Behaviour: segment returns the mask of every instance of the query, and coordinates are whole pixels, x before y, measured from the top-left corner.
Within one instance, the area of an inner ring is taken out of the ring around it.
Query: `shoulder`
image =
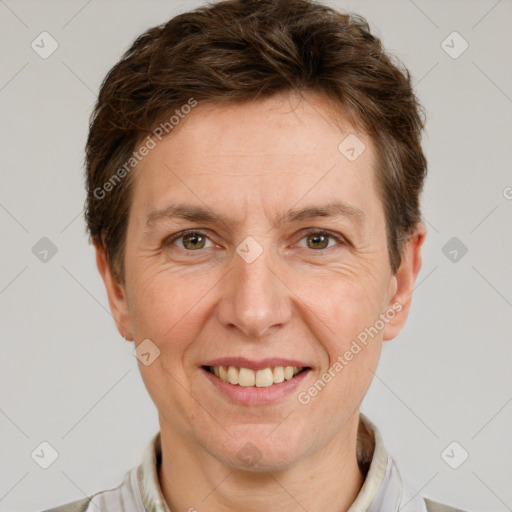
[[[447,505],[436,502],[433,501],[426,498],[424,498],[424,499],[426,506],[428,512],[465,512],[460,509]]]
[[[71,502],[54,508],[43,511],[44,512],[85,512],[88,507],[92,497],[88,497],[83,499]]]
[[[42,512],[115,512],[122,510],[128,511],[135,510],[144,510],[137,480],[137,466],[125,473],[123,481],[117,486],[113,488],[97,492],[89,496],[49,509]]]

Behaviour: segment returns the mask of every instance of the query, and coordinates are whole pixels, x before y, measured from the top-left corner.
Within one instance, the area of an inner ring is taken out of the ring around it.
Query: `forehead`
[[[290,95],[281,95],[254,102],[227,105],[211,104],[198,105],[139,163],[134,174],[135,188],[132,206],[144,211],[147,217],[177,203],[185,203],[211,207],[233,215],[238,211],[245,216],[262,212],[274,215],[294,207],[331,203],[336,200],[370,215],[377,205],[374,183],[374,149],[369,137],[355,130],[351,123],[335,123],[330,106],[324,98],[310,94],[301,99]],[[363,151],[356,159],[348,159],[343,144],[347,137],[356,137],[357,151]]]

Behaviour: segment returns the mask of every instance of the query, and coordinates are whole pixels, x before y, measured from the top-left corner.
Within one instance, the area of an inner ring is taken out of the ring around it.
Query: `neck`
[[[161,429],[162,461],[159,473],[160,486],[165,499],[171,511],[229,512],[243,510],[247,512],[258,512],[265,510],[295,511],[302,509],[311,512],[346,512],[357,497],[364,480],[358,465],[356,454],[358,417],[320,450],[303,458],[296,464],[283,470],[259,472],[241,470],[225,465],[206,452],[199,446],[172,430]]]

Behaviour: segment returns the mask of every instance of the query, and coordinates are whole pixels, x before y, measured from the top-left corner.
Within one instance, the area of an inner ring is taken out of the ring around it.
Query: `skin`
[[[328,104],[322,96],[308,92],[303,101],[291,92],[257,102],[238,105],[199,105],[141,161],[134,175],[134,194],[129,216],[125,252],[125,285],[114,278],[101,245],[96,245],[96,258],[119,332],[137,345],[149,338],[161,352],[149,367],[138,362],[144,383],[159,412],[163,457],[159,478],[164,496],[172,511],[186,511],[193,506],[199,511],[271,510],[346,511],[360,490],[364,478],[357,465],[356,444],[360,405],[376,370],[383,342],[397,336],[408,316],[415,279],[421,267],[421,248],[426,236],[425,225],[419,224],[409,241],[399,271],[393,275],[389,266],[383,205],[374,188],[374,146],[364,133],[356,133],[367,149],[352,163],[337,149],[343,138],[356,130],[347,122],[337,124],[330,118]],[[313,368],[298,390],[275,405],[232,405],[208,381],[199,367],[211,358],[238,355],[257,360],[267,357],[287,357],[307,362]],[[306,406],[298,402],[297,393],[308,389],[350,346],[354,338],[396,302],[403,308]],[[279,227],[273,222],[291,208],[322,204],[339,199],[364,211],[365,217],[360,225],[349,219],[321,217]],[[206,207],[231,219],[223,223],[166,220],[147,227],[146,215],[177,201]],[[255,238],[264,251],[249,265],[235,250],[248,235]],[[190,229],[201,229],[208,237],[196,247],[183,237],[165,246],[168,236]],[[249,441],[261,452],[261,459],[249,470],[236,454]],[[323,243],[306,232],[307,228],[332,231],[349,241],[343,244],[330,237]]]

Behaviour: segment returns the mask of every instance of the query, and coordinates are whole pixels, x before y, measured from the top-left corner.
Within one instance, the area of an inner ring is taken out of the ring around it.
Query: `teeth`
[[[237,368],[235,367],[229,366],[227,374],[227,378],[228,382],[234,385],[239,384],[239,372]]]
[[[271,369],[270,368],[266,368],[264,369],[258,370],[256,374],[256,387],[266,387],[270,386],[274,383],[273,380],[273,373]]]
[[[251,369],[243,368],[221,366],[217,366],[212,368],[214,374],[225,382],[235,385],[239,385],[243,387],[267,387],[291,379],[303,369],[301,368],[292,366],[269,368],[261,369],[255,372]]]
[[[250,386],[254,386],[255,382],[255,376],[254,371],[245,368],[241,368],[239,371],[239,385],[242,386],[248,387]]]
[[[273,382],[275,383],[279,383],[284,381],[284,371],[283,367],[275,367],[273,371]]]
[[[228,381],[228,373],[225,368],[226,367],[220,366],[219,369],[219,377],[224,381]]]

